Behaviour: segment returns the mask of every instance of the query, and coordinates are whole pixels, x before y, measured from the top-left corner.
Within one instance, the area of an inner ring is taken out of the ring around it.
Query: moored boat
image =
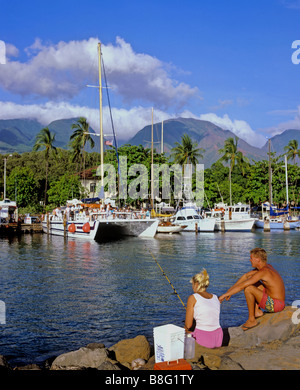
[[[176,225],[172,223],[169,221],[165,222],[160,222],[158,225],[157,229],[157,233],[166,233],[168,234],[179,233],[185,229],[186,227],[186,225]]]
[[[246,204],[239,203],[231,206],[223,203],[218,203],[211,211],[211,216],[216,218],[216,230],[227,231],[250,231],[253,229],[256,218],[250,217],[250,206]]]
[[[185,231],[191,231],[196,232],[194,231],[207,232],[213,232],[215,229],[216,218],[206,218],[202,217],[193,203],[186,203],[183,207],[176,212],[173,222],[175,225],[186,226]]]
[[[116,213],[96,212],[88,215],[82,214],[74,215],[74,219],[68,219],[66,215],[49,215],[45,217],[42,223],[44,232],[49,234],[63,236],[70,238],[81,238],[99,241],[115,240],[127,236],[145,237],[150,238],[155,236],[159,221],[156,219],[147,218],[143,219],[136,213]]]

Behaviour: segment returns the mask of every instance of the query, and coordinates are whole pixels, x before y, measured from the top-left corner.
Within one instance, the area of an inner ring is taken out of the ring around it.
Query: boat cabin
[[[7,198],[2,201],[0,201],[0,222],[3,223],[13,222],[17,221],[18,217],[17,216],[17,206],[16,202],[10,200],[10,199]]]

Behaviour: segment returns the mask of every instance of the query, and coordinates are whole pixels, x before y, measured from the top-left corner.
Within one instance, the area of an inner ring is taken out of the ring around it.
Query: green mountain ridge
[[[181,136],[186,133],[197,143],[199,147],[205,149],[203,161],[199,161],[199,163],[204,163],[205,167],[211,166],[220,156],[218,150],[222,148],[226,139],[236,135],[232,132],[221,128],[208,121],[198,120],[190,118],[178,118],[165,121],[163,125],[163,134],[164,152],[169,155],[176,142],[181,142]],[[70,137],[73,132],[72,124],[77,122],[78,118],[56,120],[47,125],[43,125],[37,121],[32,119],[20,119],[0,120],[0,153],[4,154],[17,152],[22,153],[32,151],[36,136],[42,128],[47,127],[55,134],[55,146],[65,149],[69,148]],[[296,139],[300,146],[300,130],[288,129],[281,133],[271,138],[271,151],[275,152],[279,155],[284,153],[284,148],[290,140]],[[268,142],[261,148],[255,147],[240,138],[238,142],[238,149],[251,160],[257,161],[268,158]],[[138,131],[129,141],[118,142],[119,147],[123,144],[140,145],[151,148],[151,124]],[[159,152],[161,148],[160,144],[161,138],[161,123],[156,123],[153,127],[154,148]],[[92,151],[99,152],[99,142],[95,141],[95,146],[93,150],[87,149],[87,151]],[[95,132],[91,127],[90,132]]]

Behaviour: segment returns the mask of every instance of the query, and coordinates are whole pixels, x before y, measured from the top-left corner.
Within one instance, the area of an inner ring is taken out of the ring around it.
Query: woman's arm
[[[192,295],[190,295],[187,302],[186,314],[185,323],[185,329],[188,333],[189,332],[193,324],[194,314],[194,306],[196,302],[196,300],[194,296]]]

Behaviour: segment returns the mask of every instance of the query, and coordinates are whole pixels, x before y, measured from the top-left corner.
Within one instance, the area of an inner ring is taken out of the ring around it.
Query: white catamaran
[[[73,219],[71,219],[61,213],[57,215],[49,215],[45,217],[42,223],[44,232],[50,234],[64,236],[71,238],[81,238],[95,240],[106,240],[117,239],[123,236],[154,237],[156,233],[159,221],[158,219],[144,218],[135,212],[123,213],[115,212],[111,213],[97,211],[89,214],[75,214]],[[104,154],[102,106],[102,88],[101,65],[101,43],[98,43],[98,58],[99,80],[99,95],[100,117],[100,136],[101,178],[101,189],[100,194],[104,194]]]

